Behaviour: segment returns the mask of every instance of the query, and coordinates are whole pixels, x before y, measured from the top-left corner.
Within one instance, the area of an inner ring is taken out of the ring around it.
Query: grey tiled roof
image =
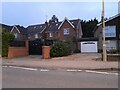
[[[46,33],[49,32],[58,32],[60,30],[58,29],[59,25],[63,22],[55,22],[57,23],[53,23],[49,24],[48,28],[46,29]]]
[[[22,26],[18,25],[15,25],[18,29],[20,32],[20,33],[25,34],[27,34],[27,29]],[[0,24],[0,27],[4,28],[10,32],[12,30],[13,26],[6,25],[4,24]]]
[[[15,25],[22,34],[30,34],[41,33],[42,30],[43,32],[44,28],[46,33],[49,32],[58,32],[59,31],[58,27],[60,26],[63,21],[59,22],[52,23],[50,24],[49,22],[47,29],[45,24],[31,25],[26,28],[24,28],[24,27],[19,25]],[[74,27],[76,28],[79,21],[79,19],[74,19],[76,20],[69,20]],[[4,27],[8,29],[8,31],[11,31],[13,27],[14,26],[3,25],[5,24],[0,24],[0,26]]]
[[[46,31],[47,32],[58,32],[60,30],[58,28],[62,22],[58,22],[50,24]],[[77,20],[69,20],[74,27],[76,28],[78,24],[79,20],[80,19],[75,19]]]
[[[27,33],[30,34],[40,33],[45,27],[45,24],[41,24],[37,25],[32,25],[27,27]]]
[[[8,25],[2,24],[0,24],[0,28],[4,28],[10,32],[10,31],[12,28],[13,27]]]
[[[77,20],[70,20],[70,21],[75,27],[76,28],[80,19],[75,19]]]

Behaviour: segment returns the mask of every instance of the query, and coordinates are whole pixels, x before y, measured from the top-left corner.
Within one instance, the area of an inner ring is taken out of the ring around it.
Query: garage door
[[[84,41],[86,42],[81,42],[81,52],[84,52],[82,53],[87,52],[98,52],[97,43],[97,41]]]

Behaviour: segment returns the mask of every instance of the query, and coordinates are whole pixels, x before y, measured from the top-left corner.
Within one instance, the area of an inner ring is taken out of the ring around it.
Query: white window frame
[[[50,32],[49,35],[49,37],[53,37],[53,33]]]
[[[18,33],[14,33],[15,38],[18,38]]]
[[[64,33],[63,31],[64,35],[69,35],[69,28],[64,28]]]
[[[107,39],[106,44],[107,51],[110,51],[112,49],[117,49],[117,41],[115,40],[108,40]],[[115,44],[112,44],[113,43]],[[114,46],[113,47],[113,45],[114,45]]]
[[[35,38],[38,38],[38,34],[35,34]]]
[[[105,37],[116,37],[116,26],[114,25],[113,26],[107,26],[105,27]],[[113,29],[111,33],[110,30]],[[114,30],[114,31],[113,31]],[[114,33],[113,32],[114,32]]]

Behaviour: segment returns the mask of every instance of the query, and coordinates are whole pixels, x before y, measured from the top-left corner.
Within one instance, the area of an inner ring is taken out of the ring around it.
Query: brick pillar
[[[29,43],[28,38],[25,43],[25,45],[27,49],[27,50],[29,54]]]
[[[50,59],[50,46],[42,46],[42,55],[44,59]]]
[[[8,51],[8,59],[13,58],[14,57],[12,53],[13,53],[12,47],[11,49],[9,46]]]

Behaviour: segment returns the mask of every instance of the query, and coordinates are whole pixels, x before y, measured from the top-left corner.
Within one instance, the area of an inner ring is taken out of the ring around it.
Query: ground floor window
[[[107,39],[106,44],[107,51],[113,50],[117,50],[117,41],[115,40],[108,40]]]

